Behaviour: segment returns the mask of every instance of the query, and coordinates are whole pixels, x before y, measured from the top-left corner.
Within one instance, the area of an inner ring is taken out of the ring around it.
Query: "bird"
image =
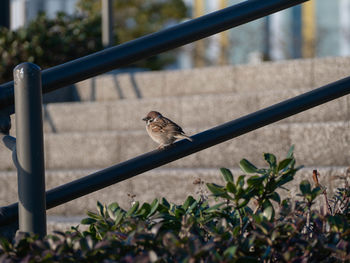
[[[159,143],[158,149],[162,149],[169,146],[174,143],[178,139],[186,139],[192,142],[193,141],[189,136],[185,134],[181,127],[169,119],[165,117],[160,113],[156,111],[151,111],[141,120],[146,121],[146,130],[149,135],[155,142]]]

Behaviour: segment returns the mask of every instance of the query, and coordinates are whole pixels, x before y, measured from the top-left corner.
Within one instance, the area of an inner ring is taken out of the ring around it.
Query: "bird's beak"
[[[141,120],[146,121],[150,118],[146,117]]]

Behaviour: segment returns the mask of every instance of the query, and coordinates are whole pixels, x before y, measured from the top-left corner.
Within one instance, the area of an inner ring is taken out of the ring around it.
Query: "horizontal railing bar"
[[[87,176],[58,187],[50,190],[46,192],[47,209],[54,207],[103,188],[130,178],[173,161],[231,139],[262,127],[319,105],[346,95],[350,93],[350,77],[349,77],[311,91],[263,109],[192,136],[193,142],[189,142],[185,140],[179,141],[172,147],[167,148],[163,150],[156,150],[102,170]],[[0,226],[17,219],[17,204],[13,204],[8,206],[0,208]]]
[[[95,53],[51,68],[42,71],[42,84],[43,94],[101,74],[117,68],[129,65],[137,61],[184,45],[223,31],[263,17],[309,0],[249,0],[241,3],[177,25],[143,37]],[[9,82],[0,86],[0,110],[6,108],[11,114],[14,112],[13,105],[13,82]]]

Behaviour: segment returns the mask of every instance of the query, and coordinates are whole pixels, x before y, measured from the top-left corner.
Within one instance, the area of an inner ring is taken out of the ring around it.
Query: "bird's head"
[[[151,111],[147,114],[148,115],[141,120],[148,122],[147,123],[153,122],[156,119],[162,116],[159,112],[155,111]]]

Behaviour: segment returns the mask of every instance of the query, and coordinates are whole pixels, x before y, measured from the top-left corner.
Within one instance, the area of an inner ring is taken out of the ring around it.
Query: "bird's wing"
[[[151,128],[152,132],[164,132],[164,128],[162,124],[163,123],[155,122],[156,121],[152,122],[149,126]]]
[[[164,117],[162,117],[152,122],[151,126],[153,132],[160,132],[173,133],[177,134],[178,133],[183,133],[183,132],[182,128],[175,123],[168,119]]]
[[[172,121],[164,117],[163,118],[162,120],[163,124],[163,129],[168,132],[177,133],[184,133],[181,127]]]

